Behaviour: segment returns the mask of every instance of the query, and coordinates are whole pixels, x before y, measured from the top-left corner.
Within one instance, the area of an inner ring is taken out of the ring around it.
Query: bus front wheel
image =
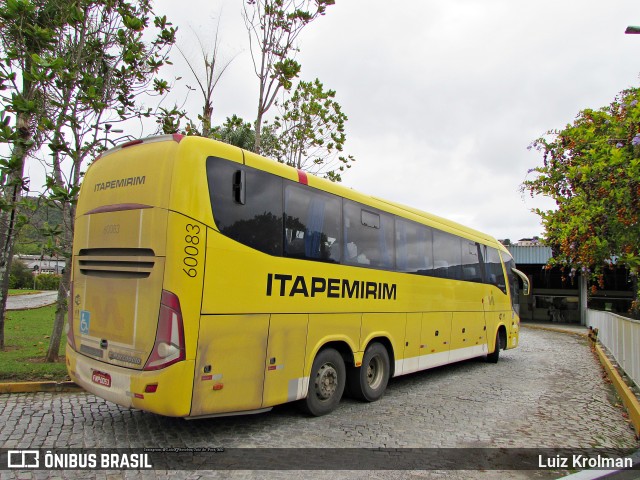
[[[382,397],[386,389],[390,374],[390,364],[388,352],[382,344],[378,343],[373,343],[366,349],[361,367],[350,369],[348,376],[348,389],[350,394],[356,398],[369,402],[376,401]]]
[[[313,363],[309,384],[308,393],[303,405],[304,409],[310,414],[314,416],[321,416],[329,413],[335,409],[340,401],[344,391],[346,379],[346,370],[343,358],[338,351],[329,348],[319,352]]]
[[[498,363],[499,359],[501,343],[500,332],[498,332],[496,336],[494,352],[488,354],[486,358],[489,363]]]

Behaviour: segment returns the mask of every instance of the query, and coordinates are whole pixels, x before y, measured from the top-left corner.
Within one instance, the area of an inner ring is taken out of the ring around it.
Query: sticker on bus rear
[[[88,335],[89,334],[90,324],[90,312],[88,311],[81,310],[80,313],[80,333],[84,335]]]

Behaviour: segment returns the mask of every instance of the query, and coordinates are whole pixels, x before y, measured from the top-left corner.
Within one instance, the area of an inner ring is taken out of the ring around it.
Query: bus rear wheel
[[[350,369],[348,376],[348,389],[350,394],[354,397],[368,402],[372,402],[381,398],[385,391],[390,375],[390,365],[388,352],[382,344],[378,343],[373,343],[366,349],[361,367]]]
[[[302,406],[306,412],[314,416],[321,416],[329,413],[335,409],[340,401],[344,391],[346,379],[346,370],[343,358],[338,351],[329,348],[319,352],[314,361],[311,372],[307,396]]]

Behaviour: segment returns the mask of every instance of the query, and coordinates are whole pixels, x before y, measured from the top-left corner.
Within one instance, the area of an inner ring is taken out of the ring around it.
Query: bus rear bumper
[[[167,416],[180,417],[185,417],[189,415],[191,407],[191,395],[193,384],[194,360],[182,361],[160,370],[152,371],[143,371],[111,365],[80,354],[67,346],[66,354],[68,371],[72,380],[87,391],[116,404],[129,408],[135,408]]]

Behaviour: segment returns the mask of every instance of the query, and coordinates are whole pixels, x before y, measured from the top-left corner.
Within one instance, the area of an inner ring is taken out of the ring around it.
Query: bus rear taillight
[[[76,350],[74,333],[73,328],[73,310],[74,302],[73,287],[73,283],[71,280],[70,285],[70,294],[67,300],[68,306],[68,311],[66,331],[67,335],[67,342],[72,349]]]
[[[161,300],[157,331],[153,350],[143,370],[157,370],[186,359],[183,322],[179,300],[177,296],[170,292],[163,290]]]

